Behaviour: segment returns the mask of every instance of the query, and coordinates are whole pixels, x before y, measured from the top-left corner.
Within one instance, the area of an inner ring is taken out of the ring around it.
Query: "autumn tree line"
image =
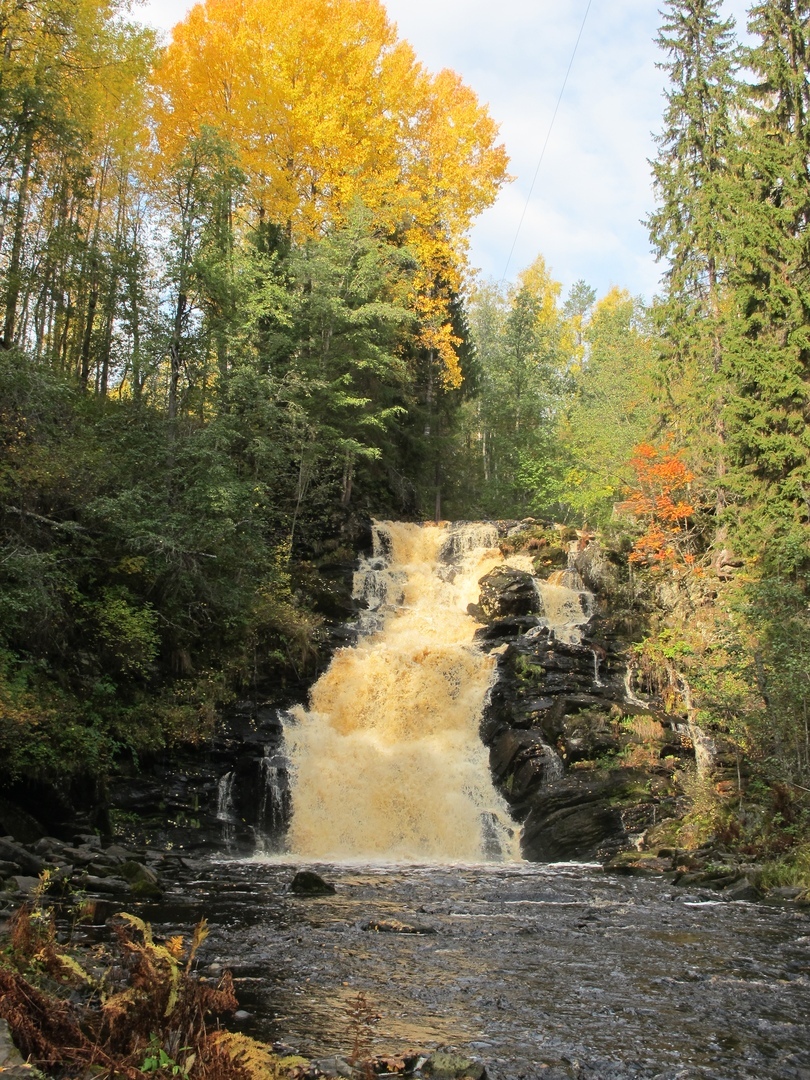
[[[351,559],[351,522],[363,517],[541,517],[602,530],[627,556],[638,590],[669,604],[639,648],[639,666],[667,679],[707,729],[723,733],[743,758],[797,792],[810,785],[807,656],[810,644],[806,585],[810,491],[807,395],[810,306],[807,278],[809,4],[789,0],[753,4],[745,47],[715,0],[667,0],[658,44],[669,83],[654,169],[657,203],[647,225],[665,274],[661,295],[649,304],[617,287],[601,298],[582,280],[565,295],[541,256],[511,284],[481,281],[467,266],[467,231],[510,177],[494,120],[455,72],[426,72],[376,0],[204,0],[162,45],[116,0],[0,0],[0,740],[9,777],[103,775],[113,760],[206,734],[221,703],[262,679],[304,678],[318,661],[321,615],[329,612],[328,567]]]

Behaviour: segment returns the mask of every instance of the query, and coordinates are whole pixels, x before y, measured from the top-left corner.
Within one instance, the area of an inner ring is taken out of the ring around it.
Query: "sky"
[[[655,65],[661,58],[655,44],[661,3],[651,0],[590,0],[558,0],[383,0],[390,16],[428,70],[455,69],[490,109],[510,158],[512,181],[474,224],[471,234],[470,262],[486,278],[510,281],[540,254],[566,291],[581,278],[603,295],[614,284],[649,299],[656,293],[662,268],[654,261],[643,220],[655,205],[648,162],[656,153],[653,135],[660,130],[666,77]],[[167,31],[189,11],[193,0],[146,0],[137,13],[143,21]],[[725,0],[723,11],[744,28],[747,0]],[[572,56],[573,62],[553,127],[552,119]]]

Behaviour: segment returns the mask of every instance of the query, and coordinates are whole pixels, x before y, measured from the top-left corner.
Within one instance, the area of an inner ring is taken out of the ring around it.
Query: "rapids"
[[[199,957],[202,970],[232,969],[240,1004],[253,1015],[244,1021],[246,1031],[266,1040],[280,1040],[317,1059],[348,1052],[352,1048],[345,1008],[363,990],[380,1016],[369,1050],[376,1054],[453,1047],[484,1062],[490,1080],[631,1080],[808,1080],[810,1064],[810,911],[793,906],[718,902],[710,891],[679,889],[660,881],[611,876],[596,866],[493,863],[477,866],[316,866],[337,889],[336,895],[306,899],[288,892],[299,861],[183,862],[164,906],[150,905],[145,912],[163,935],[182,933],[202,915],[212,930]],[[433,932],[421,934],[386,933],[363,929],[375,920],[398,920]]]

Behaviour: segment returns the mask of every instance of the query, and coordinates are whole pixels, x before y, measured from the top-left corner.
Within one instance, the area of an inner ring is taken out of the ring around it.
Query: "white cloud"
[[[651,134],[660,128],[665,74],[654,66],[660,57],[654,44],[661,4],[645,0],[610,0],[609,4],[593,2],[531,199],[527,205],[529,190],[588,0],[500,0],[387,0],[388,13],[428,69],[452,68],[458,71],[500,123],[515,180],[474,226],[471,236],[471,262],[489,276],[500,280],[524,210],[525,215],[509,266],[509,278],[541,253],[566,288],[582,277],[602,293],[614,283],[650,297],[656,289],[660,271],[652,258],[646,230],[640,222],[654,206],[647,160],[656,153]],[[189,0],[147,0],[140,17],[167,30],[192,6]],[[726,0],[725,9],[744,28],[746,0]]]

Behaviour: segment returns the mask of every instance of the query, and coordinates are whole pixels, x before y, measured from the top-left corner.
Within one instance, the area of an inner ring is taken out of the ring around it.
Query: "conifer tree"
[[[733,473],[732,484],[742,505],[756,511],[756,518],[783,537],[810,515],[810,322],[810,287],[807,280],[810,213],[810,85],[810,5],[804,0],[767,0],[752,7],[748,28],[760,39],[747,53],[746,62],[752,73],[749,114],[740,151],[732,238],[733,250],[734,320],[730,324],[726,370],[729,395],[727,414],[728,443]]]
[[[691,429],[697,412],[698,427],[712,431],[706,472],[713,475],[718,509],[724,505],[723,395],[721,382],[724,292],[727,269],[725,225],[728,215],[729,154],[734,142],[733,118],[738,61],[733,32],[734,20],[720,18],[721,0],[669,0],[657,42],[668,57],[661,65],[670,75],[663,131],[658,137],[659,154],[652,167],[659,205],[647,222],[657,258],[668,260],[666,304],[663,313],[672,369],[669,373],[670,391],[677,405],[686,400],[689,412],[673,409],[670,422],[691,412]],[[704,448],[693,447],[694,455]]]

